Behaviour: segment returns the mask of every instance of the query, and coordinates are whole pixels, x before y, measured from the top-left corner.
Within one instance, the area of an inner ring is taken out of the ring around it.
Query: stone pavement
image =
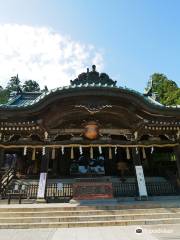
[[[135,226],[111,227],[77,228],[72,228],[50,229],[21,229],[23,230],[15,229],[10,229],[0,230],[0,240],[180,240],[180,227],[179,223],[174,225],[167,225],[145,226]],[[142,233],[136,233],[136,229],[140,228],[142,229]]]
[[[139,201],[134,199],[136,198],[132,197],[127,197],[117,198],[116,201],[108,201],[100,199],[98,200],[81,201],[77,201],[70,203],[51,203],[45,204],[47,203],[39,204],[36,203],[36,199],[30,200],[22,200],[22,204],[18,204],[18,200],[12,200],[10,205],[7,204],[7,199],[0,199],[0,208],[8,207],[9,208],[22,208],[26,207],[27,208],[38,207],[36,208],[43,207],[64,207],[86,206],[94,206],[111,205],[116,206],[120,205],[129,208],[134,208],[134,206],[142,208],[145,207],[180,207],[180,195],[176,195],[178,196],[162,196],[150,197],[149,196],[148,201]]]

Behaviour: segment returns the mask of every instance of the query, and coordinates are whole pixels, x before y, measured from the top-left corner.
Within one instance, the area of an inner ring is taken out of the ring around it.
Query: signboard
[[[37,198],[44,198],[45,194],[46,181],[47,177],[47,173],[40,173],[40,177],[38,189]]]
[[[63,189],[63,183],[59,182],[57,184],[57,189],[58,191],[62,191]]]
[[[80,200],[84,200],[101,199],[109,199],[113,198],[113,194],[112,183],[96,182],[79,182],[73,184],[73,199]]]
[[[147,196],[147,192],[146,187],[144,176],[143,169],[141,165],[137,166],[135,166],[136,173],[138,185],[139,193],[140,196]]]

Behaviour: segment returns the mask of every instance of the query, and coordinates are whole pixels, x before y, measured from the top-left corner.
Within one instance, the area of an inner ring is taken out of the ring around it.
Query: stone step
[[[179,209],[180,211],[180,207],[176,206],[171,206],[167,207],[162,204],[152,204],[147,202],[143,204],[141,202],[138,206],[138,204],[132,204],[134,203],[127,204],[107,205],[99,205],[81,206],[66,204],[58,204],[60,206],[55,206],[56,204],[33,204],[29,205],[25,204],[19,205],[20,204],[6,206],[0,205],[0,213],[3,212],[38,212],[43,212],[64,211],[90,211],[94,210],[97,211],[108,210],[135,211],[167,211],[167,209]]]
[[[60,216],[52,217],[54,216],[46,217],[15,217],[17,218],[12,217],[4,218],[0,218],[0,223],[38,223],[57,222],[89,222],[96,221],[100,222],[105,221],[110,221],[127,220],[131,221],[132,220],[142,220],[146,219],[147,220],[170,219],[177,218],[175,219],[180,219],[180,213],[178,214],[174,213],[170,214],[166,214],[162,213],[163,214],[139,214],[134,215],[130,214],[124,215],[103,215],[79,216],[65,216],[67,217]]]
[[[78,211],[80,210],[68,211],[61,210],[55,211],[49,211],[48,209],[45,211],[39,211],[39,209],[36,209],[38,210],[33,212],[31,211],[23,211],[25,210],[21,209],[21,212],[12,212],[8,211],[0,212],[0,218],[7,217],[40,217],[59,216],[83,216],[100,215],[98,216],[105,215],[137,215],[146,214],[144,215],[153,214],[169,214],[174,213],[178,214],[180,213],[180,209],[172,209],[166,208],[168,209],[140,209],[120,210],[89,210],[83,211],[85,210]]]
[[[161,219],[153,219],[145,220],[147,219],[135,220],[119,220],[109,221],[111,220],[105,221],[97,221],[77,222],[61,222],[33,223],[1,223],[0,228],[1,229],[21,229],[44,228],[66,228],[81,227],[85,227],[112,226],[118,226],[137,225],[148,225],[167,224],[176,224],[180,223],[180,218],[163,218]]]
[[[165,208],[146,208],[148,209],[141,208],[135,209],[127,208],[107,207],[81,207],[45,207],[41,208],[37,207],[33,208],[29,207],[28,208],[24,207],[21,207],[21,205],[17,205],[20,206],[15,208],[9,207],[0,208],[0,215],[5,213],[8,214],[34,213],[34,214],[53,213],[55,212],[60,213],[65,213],[69,214],[74,213],[83,213],[88,214],[86,213],[92,214],[96,213],[100,214],[106,212],[113,212],[113,213],[117,212],[125,214],[126,213],[133,213],[131,214],[140,213],[145,213],[149,212],[149,213],[153,212],[157,213],[158,212],[162,213],[163,212],[180,212],[180,208],[173,208],[169,207]]]
[[[34,204],[35,205],[26,205],[4,206],[6,207],[0,206],[0,228],[42,228],[75,227],[110,226],[136,225],[157,224],[171,224],[180,223],[180,208],[176,207],[176,208],[171,207],[163,208],[152,208],[126,209],[123,205],[93,206],[73,206],[64,204],[60,205],[51,205],[47,204],[43,205]]]

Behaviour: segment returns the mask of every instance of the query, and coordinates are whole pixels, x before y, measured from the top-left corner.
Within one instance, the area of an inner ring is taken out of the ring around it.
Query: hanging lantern
[[[97,139],[99,135],[99,127],[98,123],[94,121],[89,121],[91,122],[86,123],[84,130],[84,137],[91,140]]]
[[[35,159],[36,150],[37,149],[33,148],[32,157],[32,161],[36,160]]]
[[[63,156],[64,154],[64,146],[61,146],[61,150]]]
[[[143,159],[146,159],[146,155],[145,148],[143,146],[142,151]]]
[[[126,155],[127,159],[130,159],[130,152],[128,146],[126,149]]]
[[[23,154],[24,156],[27,155],[27,146],[25,146],[24,149]]]
[[[52,154],[51,159],[55,159],[55,155],[56,151],[55,153],[55,148],[52,149]]]
[[[42,150],[42,154],[44,157],[45,153],[45,147],[43,147]]]
[[[97,147],[99,148],[99,154],[102,154],[102,147],[101,146]]]
[[[83,153],[82,146],[79,146],[79,151],[81,156]]]
[[[75,148],[71,147],[71,159],[74,159],[74,149]]]
[[[109,159],[112,159],[112,150],[110,146],[109,149]]]
[[[90,150],[90,158],[93,159],[93,147],[91,147]]]
[[[154,151],[154,147],[152,145],[151,150],[151,155]]]

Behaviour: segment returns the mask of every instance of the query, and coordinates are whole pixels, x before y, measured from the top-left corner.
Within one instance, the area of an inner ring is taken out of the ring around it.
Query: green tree
[[[150,78],[149,82],[148,83],[148,88],[147,86],[146,90],[157,95],[159,102],[165,105],[180,105],[180,88],[178,88],[178,85],[173,81],[168,79],[166,75],[159,73],[154,73]]]
[[[15,91],[18,92],[22,91],[21,87],[21,83],[18,76],[19,75],[15,76],[11,77],[11,78],[8,83],[6,89],[11,92],[11,91]]]
[[[180,105],[180,88],[176,89],[175,88],[174,92],[173,92],[170,94],[166,94],[166,104],[169,105]]]
[[[8,102],[9,97],[10,93],[10,91],[6,89],[3,89],[1,86],[0,91],[0,104],[4,104]]]
[[[36,81],[32,80],[27,80],[23,85],[22,89],[24,90],[22,91],[31,92],[39,92],[40,91],[40,87],[38,83]]]

